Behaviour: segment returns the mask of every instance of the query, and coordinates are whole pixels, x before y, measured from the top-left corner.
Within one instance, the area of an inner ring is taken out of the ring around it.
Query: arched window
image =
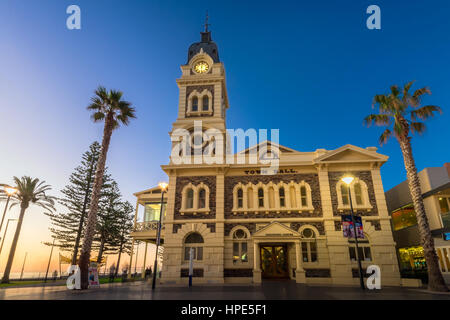
[[[199,233],[195,232],[194,233],[190,233],[185,239],[184,258],[184,260],[189,260],[190,256],[190,249],[193,248],[194,250],[194,260],[202,260],[203,254],[203,247],[204,239]]]
[[[349,205],[349,189],[346,185],[342,184],[340,188],[341,188],[342,204],[346,206]]]
[[[237,192],[237,207],[239,208],[243,208],[243,192],[242,188],[239,188]]]
[[[307,190],[305,186],[301,186],[300,188],[301,204],[302,207],[306,207],[307,205]]]
[[[233,234],[233,264],[242,263],[248,262],[248,254],[247,237],[247,233],[242,229],[237,229]]]
[[[258,206],[260,207],[264,207],[264,192],[263,188],[259,188],[258,191]]]
[[[279,195],[280,207],[285,207],[285,191],[284,187],[281,187],[279,190]]]
[[[363,205],[363,201],[362,194],[361,184],[359,183],[355,183],[354,185],[355,201],[357,205]]]
[[[191,188],[189,188],[186,193],[186,199],[185,208],[188,209],[192,209],[194,205],[194,190]]]
[[[199,203],[198,201],[199,208],[205,208],[206,206],[206,190],[203,188],[201,188],[199,192]]]
[[[192,111],[196,112],[197,110],[198,112],[198,99],[197,97],[193,97],[192,102]]]
[[[303,239],[304,237],[305,241],[302,241],[302,252],[303,262],[316,262],[317,260],[317,249],[316,236],[314,231],[310,228],[306,228],[301,232]]]
[[[203,103],[202,110],[204,111],[208,111],[209,109],[209,98],[208,96],[204,96],[203,99]]]

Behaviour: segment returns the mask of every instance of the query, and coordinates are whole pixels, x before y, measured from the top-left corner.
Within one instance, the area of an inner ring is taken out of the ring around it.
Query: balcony
[[[158,221],[149,221],[145,222],[140,222],[136,223],[135,227],[132,233],[131,234],[132,237],[138,240],[145,240],[156,241],[158,225]],[[165,226],[162,223],[161,230],[161,239],[165,238],[164,237]]]

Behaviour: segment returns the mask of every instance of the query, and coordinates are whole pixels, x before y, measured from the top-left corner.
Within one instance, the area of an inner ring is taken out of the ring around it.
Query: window
[[[240,187],[240,189],[238,189],[237,194],[237,207],[239,208],[243,208],[243,191]]]
[[[156,203],[146,203],[145,205],[143,221],[144,222],[158,221],[159,219],[160,214],[161,206],[160,202]],[[164,201],[163,206],[163,218],[166,212],[166,204]]]
[[[199,204],[198,202],[199,208],[205,208],[206,206],[206,190],[203,188],[201,188],[199,192]]]
[[[264,190],[261,188],[259,188],[258,191],[258,206],[260,207],[264,207]]]
[[[342,204],[345,205],[349,205],[349,189],[346,185],[342,184],[340,188],[341,188]]]
[[[279,195],[280,207],[285,207],[285,191],[284,187],[281,187],[279,190]]]
[[[198,99],[197,97],[193,97],[192,102],[192,111],[194,112],[198,111]]]
[[[203,103],[202,110],[204,111],[208,111],[209,109],[209,98],[208,96],[204,96],[203,99]]]
[[[301,205],[302,207],[306,207],[307,205],[307,193],[306,188],[305,186],[301,186],[300,189],[301,201]]]
[[[448,213],[450,210],[449,208],[450,198],[444,197],[439,197],[439,202],[441,213],[442,214]]]
[[[392,212],[392,218],[393,230],[395,231],[399,230],[416,225],[417,225],[417,218],[412,204],[411,204]]]
[[[303,262],[316,262],[317,260],[317,246],[315,241],[311,242],[302,242],[302,250]]]
[[[240,262],[248,262],[248,253],[247,242],[245,241],[235,241],[238,240],[242,240],[247,239],[247,234],[244,230],[240,229],[239,229],[234,232],[233,236],[233,240],[235,240],[233,243],[233,264],[236,264]]]
[[[372,261],[371,249],[368,241],[366,240],[358,240],[358,254],[362,262],[363,261]],[[349,240],[349,250],[350,260],[353,261],[357,261],[356,250],[356,245],[354,240]]]
[[[355,183],[354,186],[355,200],[357,205],[363,205],[362,194],[361,184],[359,183]]]
[[[190,258],[190,251],[192,247],[194,251],[194,254],[193,259],[198,261],[202,260],[203,256],[203,245],[204,241],[202,236],[199,233],[195,232],[188,235],[185,240],[184,256],[184,260],[189,260]]]
[[[194,204],[194,192],[192,188],[190,188],[187,190],[186,197],[186,206],[184,206],[188,209],[192,209]]]

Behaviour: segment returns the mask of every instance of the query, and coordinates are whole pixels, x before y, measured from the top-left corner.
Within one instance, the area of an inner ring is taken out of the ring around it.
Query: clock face
[[[209,65],[205,62],[201,61],[203,62],[198,62],[194,67],[195,72],[198,73],[206,73],[209,69]]]

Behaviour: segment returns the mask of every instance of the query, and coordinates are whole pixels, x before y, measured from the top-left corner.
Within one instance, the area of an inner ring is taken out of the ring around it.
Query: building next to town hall
[[[261,139],[254,145],[231,156],[232,161],[238,159],[245,161],[210,163],[200,162],[180,163],[178,157],[195,157],[195,148],[216,157],[224,157],[228,149],[217,140],[205,138],[207,130],[222,134],[223,141],[229,142],[226,125],[226,114],[229,107],[224,64],[220,61],[218,48],[211,38],[211,33],[206,29],[201,35],[201,41],[189,46],[187,63],[181,66],[182,74],[178,80],[179,94],[178,116],[170,134],[174,145],[169,164],[161,166],[168,177],[169,186],[164,198],[165,208],[162,219],[161,246],[161,283],[187,283],[190,248],[194,248],[193,278],[195,283],[259,283],[267,279],[290,279],[298,283],[359,284],[358,267],[354,240],[343,237],[341,217],[350,213],[349,189],[356,215],[363,217],[364,238],[358,242],[364,270],[371,264],[381,267],[381,285],[401,285],[395,246],[380,173],[380,168],[389,158],[378,153],[375,147],[362,148],[347,144],[335,150],[318,149],[310,152],[298,151]],[[134,240],[155,243],[159,216],[161,190],[157,187],[136,193],[138,207],[136,212],[144,211],[143,215],[136,214],[135,230],[132,234]],[[174,132],[188,132],[192,150],[175,147],[184,139],[174,139]],[[355,178],[349,188],[340,179],[349,173]],[[267,160],[277,160],[277,168],[267,175],[266,169],[271,165]],[[247,161],[256,154],[257,162]],[[196,128],[200,122],[201,132]]]
[[[419,177],[424,205],[439,262],[440,268],[446,282],[450,284],[450,162],[441,167],[432,167],[426,168],[418,173]],[[389,212],[392,217],[393,231],[394,238],[397,246],[401,273],[405,276],[427,277],[427,270],[423,248],[421,243],[417,220],[407,181],[404,181],[386,192],[386,198]]]

